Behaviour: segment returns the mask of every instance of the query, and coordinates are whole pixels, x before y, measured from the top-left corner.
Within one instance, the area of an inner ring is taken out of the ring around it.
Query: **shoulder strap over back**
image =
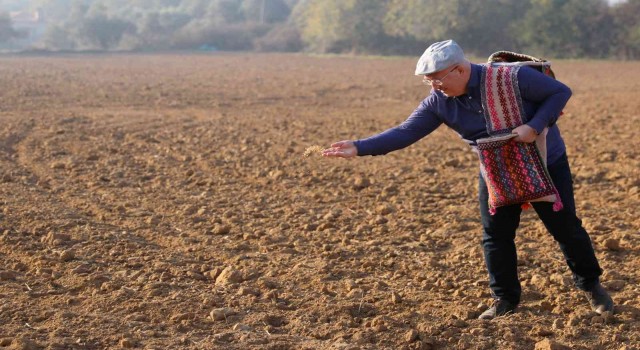
[[[497,51],[490,55],[487,62],[491,64],[496,63],[519,65],[527,65],[534,66],[538,70],[543,73],[555,79],[555,75],[551,67],[551,62],[540,58],[529,55],[507,51]]]

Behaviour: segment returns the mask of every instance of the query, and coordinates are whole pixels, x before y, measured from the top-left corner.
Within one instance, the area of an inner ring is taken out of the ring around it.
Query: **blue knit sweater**
[[[355,141],[359,156],[370,155],[380,155],[404,148],[416,142],[444,124],[458,133],[460,137],[472,145],[477,139],[488,137],[481,101],[481,85],[482,65],[471,64],[471,72],[466,94],[455,97],[448,97],[439,91],[433,90],[404,122],[377,135]],[[550,127],[547,136],[547,164],[552,164],[564,154],[566,149],[556,122],[571,95],[571,90],[564,84],[539,72],[531,67],[525,66],[518,71],[518,81],[527,120],[525,122],[539,133],[546,127]]]

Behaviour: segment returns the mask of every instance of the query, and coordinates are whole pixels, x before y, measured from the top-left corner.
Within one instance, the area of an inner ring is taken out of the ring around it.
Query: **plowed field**
[[[553,61],[557,77],[573,89],[574,95],[559,122],[574,174],[577,207],[605,272],[602,279],[616,301],[616,314],[607,320],[592,313],[583,295],[574,286],[559,248],[532,211],[524,212],[517,241],[524,300],[517,314],[488,322],[475,318],[491,302],[480,243],[481,235],[477,199],[477,158],[455,134],[444,127],[409,148],[381,157],[361,157],[351,161],[303,155],[307,147],[369,136],[403,121],[428,92],[412,74],[416,59],[317,57],[298,55],[165,55],[0,57],[0,349],[512,349],[637,349],[640,342],[640,215],[640,62]]]

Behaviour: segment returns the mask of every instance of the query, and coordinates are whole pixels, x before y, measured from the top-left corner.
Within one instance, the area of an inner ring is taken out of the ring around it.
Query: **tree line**
[[[47,22],[47,28],[39,44],[40,48],[50,50],[171,50],[182,49],[264,51],[301,51],[321,53],[396,54],[418,54],[431,42],[453,38],[469,53],[485,55],[498,50],[512,50],[547,57],[572,58],[609,58],[640,59],[640,0],[627,0],[611,5],[605,0],[30,0],[0,0],[0,6],[16,9],[21,6],[40,10]],[[12,25],[7,14],[0,14],[0,43],[22,35]]]

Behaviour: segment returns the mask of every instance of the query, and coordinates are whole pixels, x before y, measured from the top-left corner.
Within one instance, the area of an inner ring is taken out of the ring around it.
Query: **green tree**
[[[12,39],[17,38],[24,37],[25,34],[21,32],[14,29],[13,24],[9,15],[5,13],[0,13],[0,43],[6,42]]]
[[[195,18],[204,16],[202,15],[206,13],[210,1],[206,0],[183,0],[181,3],[179,8],[184,12]]]
[[[255,22],[268,23],[281,22],[286,21],[290,14],[291,10],[284,0],[244,0],[241,7],[246,20]]]
[[[607,42],[610,37],[612,28],[612,20],[608,13],[608,5],[606,0],[534,0],[533,5],[524,18],[520,20],[514,28],[523,49],[535,55],[544,55],[550,57],[580,57],[589,56],[602,57],[608,53],[609,46]]]
[[[58,25],[67,20],[75,9],[82,7],[86,11],[91,3],[91,0],[34,0],[31,2],[32,6],[32,10],[41,9],[49,22]]]
[[[171,47],[171,39],[174,35],[178,31],[189,24],[191,20],[190,16],[184,13],[177,11],[171,11],[159,12],[155,11],[144,13],[142,18],[138,21],[137,30],[135,34],[137,39],[135,43],[128,43],[128,46],[135,48],[152,49],[167,49]]]
[[[372,1],[368,0],[308,0],[299,2],[294,9],[292,16],[300,31],[303,40],[312,51],[327,52],[362,51],[369,52],[377,46],[377,42],[385,35],[382,20],[386,7],[387,0]]]
[[[44,47],[54,50],[72,50],[76,48],[76,43],[74,39],[69,34],[66,28],[60,25],[55,24],[49,26],[46,31],[44,35],[43,41]]]
[[[0,8],[4,11],[18,11],[27,10],[29,5],[27,2],[27,4],[22,0],[0,0]]]
[[[237,0],[212,0],[207,10],[206,17],[213,25],[218,25],[242,22],[244,19],[243,13],[241,7],[241,2]]]
[[[640,58],[640,0],[627,0],[610,7],[607,0],[109,0],[0,0],[0,4],[22,9],[41,9],[50,24],[45,39],[47,47],[110,49],[120,46],[141,49],[193,48],[203,46],[232,50],[297,50],[303,44],[305,49],[318,52],[400,53],[418,54],[428,44],[438,40],[453,39],[459,42],[467,53],[484,56],[496,50],[512,50],[545,57],[605,57],[613,55],[626,58]],[[1,35],[0,40],[5,40],[9,32],[5,17]]]
[[[117,48],[118,44],[125,33],[135,31],[135,26],[130,22],[117,18],[110,18],[103,14],[97,14],[83,20],[80,24],[78,32],[80,34],[77,40],[89,48],[107,50]]]
[[[613,53],[618,57],[628,59],[636,59],[640,58],[640,23],[637,18],[640,18],[640,0],[629,0],[613,7],[611,11],[615,27],[615,31],[613,47]]]
[[[499,50],[508,49],[513,50],[517,49],[516,42],[513,36],[513,24],[516,19],[523,18],[530,5],[530,0],[391,0],[384,21],[385,29],[388,35],[403,36],[410,36],[420,41],[425,45],[432,42],[448,39],[453,39],[460,43],[467,52],[484,55]]]
[[[457,0],[458,9],[456,13],[455,26],[451,29],[452,37],[456,38],[466,51],[485,56],[499,50],[507,50],[518,51],[517,39],[513,36],[516,22],[524,17],[531,5],[529,0],[486,0],[482,1],[472,0]]]
[[[79,25],[84,19],[89,7],[87,1],[79,0],[44,0],[38,3],[48,10],[54,10],[58,8],[57,6],[66,5],[70,6],[64,14],[53,11],[55,23],[47,27],[43,40],[46,48],[56,50],[73,50],[77,48],[79,44],[78,40],[80,32]]]
[[[458,5],[456,1],[446,0],[390,0],[387,9],[385,17],[383,18],[384,28],[387,33],[394,36],[411,36],[421,41],[428,42],[450,38],[453,30],[458,24]]]

